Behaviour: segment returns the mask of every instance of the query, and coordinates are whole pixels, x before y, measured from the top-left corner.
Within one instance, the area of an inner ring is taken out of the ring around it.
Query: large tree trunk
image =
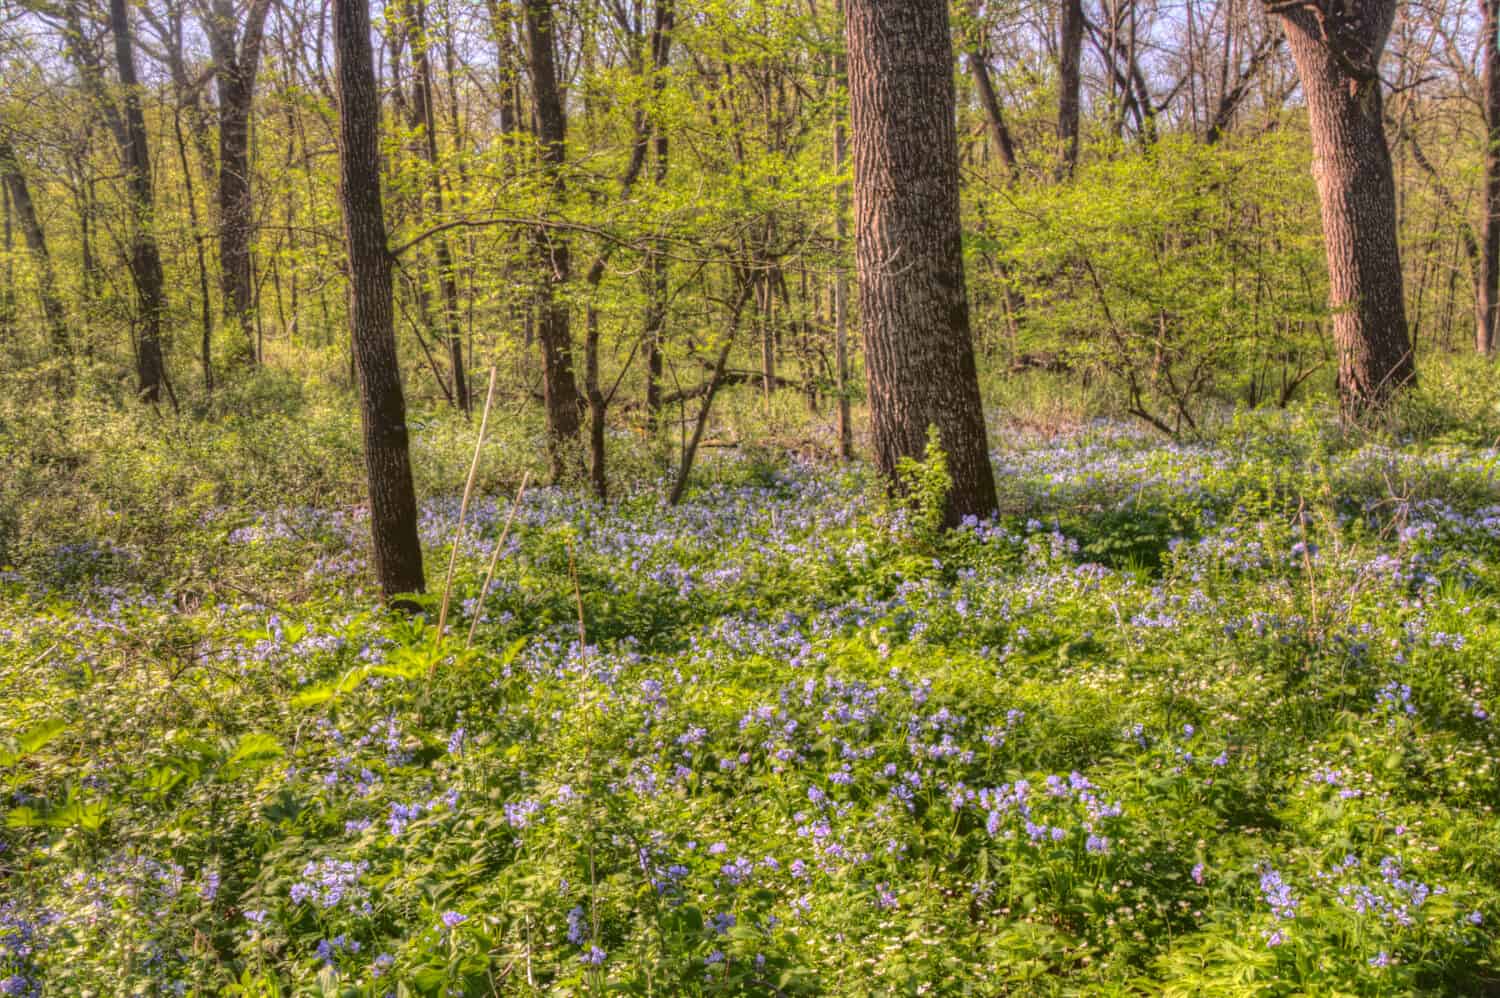
[[[237,27],[232,0],[213,0],[210,16],[204,20],[215,64],[219,125],[218,224],[223,315],[231,335],[238,338],[231,343],[232,352],[244,362],[254,363],[256,353],[251,332],[253,324],[254,288],[251,249],[254,221],[250,176],[249,135],[261,40],[271,0],[252,0],[241,38],[236,42]]]
[[[56,287],[55,272],[42,228],[20,163],[8,139],[0,132],[0,178],[4,183],[29,252],[35,265],[39,295],[50,338],[55,368],[53,386],[60,398],[66,396],[71,389],[72,369],[71,339],[63,304]],[[9,221],[7,216],[7,237]]]
[[[959,178],[952,53],[946,1],[920,0],[894,4],[880,0],[846,0],[846,22],[852,126],[856,254],[873,443],[878,469],[892,479],[901,458],[923,456],[928,426],[936,426],[954,482],[945,511],[945,521],[953,525],[966,515],[988,516],[997,508],[969,323],[959,212]]]
[[[578,448],[582,403],[573,368],[569,304],[559,296],[570,277],[569,242],[560,231],[541,226],[535,232],[535,246],[541,273],[537,301],[537,331],[543,359],[543,392],[548,431],[550,473],[555,482],[580,471]],[[525,20],[543,162],[551,177],[554,194],[560,201],[565,192],[566,120],[556,73],[553,34],[554,25],[550,0],[525,0]]]
[[[154,200],[147,134],[140,99],[126,0],[110,0],[110,26],[113,34],[119,79],[122,88],[124,156],[132,220],[130,267],[136,290],[140,322],[137,349],[138,386],[141,399],[154,403],[159,402],[165,375],[161,343],[162,323],[165,306],[163,270],[155,235]]]
[[[1384,135],[1378,62],[1394,17],[1395,0],[1359,4],[1357,18],[1349,19],[1336,8],[1323,13],[1304,7],[1282,9],[1280,15],[1307,102],[1330,283],[1334,339],[1339,359],[1338,382],[1341,406],[1355,416],[1383,405],[1398,389],[1415,382],[1416,374],[1405,319],[1402,274],[1397,243],[1395,193],[1391,159]]]
[[[1483,250],[1480,285],[1478,289],[1478,312],[1476,347],[1481,354],[1488,355],[1494,351],[1497,317],[1500,312],[1500,36],[1500,0],[1483,0],[1483,86],[1486,133],[1484,210],[1481,239]]]
[[[370,516],[376,574],[384,598],[423,591],[425,585],[401,381],[393,322],[392,267],[382,207],[379,151],[379,99],[373,69],[367,0],[334,0],[333,12],[339,115],[340,191],[349,268],[351,336],[360,389],[362,429],[370,497]]]
[[[1080,115],[1081,63],[1085,21],[1082,0],[1062,0],[1059,46],[1059,90],[1057,130],[1064,173],[1071,172],[1077,160],[1079,149]]]

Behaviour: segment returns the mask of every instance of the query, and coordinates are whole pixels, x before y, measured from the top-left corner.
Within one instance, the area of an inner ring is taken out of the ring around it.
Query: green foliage
[[[358,489],[287,474],[283,492],[233,489],[230,458],[269,411],[238,427],[180,429],[176,448],[143,446],[164,428],[117,418],[113,435],[148,457],[134,474],[169,486],[159,518],[207,521],[154,554],[146,513],[57,524],[27,508],[29,558],[0,577],[0,724],[0,970],[61,993],[183,990],[222,994],[869,993],[1479,994],[1499,962],[1497,702],[1500,618],[1494,611],[1495,453],[1459,442],[1374,443],[1296,411],[1240,415],[1198,445],[1166,444],[1137,428],[1101,424],[1061,439],[1007,427],[996,455],[1003,519],[939,533],[947,479],[939,447],[906,467],[906,499],[883,504],[869,474],[718,452],[683,508],[664,509],[649,480],[610,507],[539,487],[523,503],[485,604],[473,603],[514,483],[481,491],[462,539],[450,627],[368,610],[361,521],[343,515]],[[70,481],[46,477],[59,510],[135,500],[104,437]],[[465,448],[464,430],[434,419],[417,451],[434,480]],[[445,562],[458,504],[450,494],[423,505],[430,562]],[[58,442],[36,437],[17,465],[46,470]]]
[[[1069,183],[1028,183],[981,199],[982,225],[967,245],[980,295],[996,300],[984,322],[1002,329],[1001,303],[1010,295],[1018,331],[1009,351],[1105,377],[1118,407],[1173,432],[1190,433],[1214,403],[1286,404],[1314,371],[1327,380],[1323,346],[1328,334],[1322,248],[1302,137],[1277,134],[1247,145],[1207,146],[1189,137],[1162,139],[1141,155],[1112,155],[1089,161]]]
[[[929,425],[922,461],[907,457],[901,459],[897,467],[897,495],[907,514],[913,538],[918,545],[930,549],[937,543],[943,529],[946,503],[953,484],[946,455],[941,446],[936,425]]]

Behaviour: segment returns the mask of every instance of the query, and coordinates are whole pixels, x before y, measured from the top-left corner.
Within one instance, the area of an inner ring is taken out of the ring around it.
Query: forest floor
[[[1500,450],[1470,442],[1363,443],[1310,416],[1241,419],[1201,445],[1174,445],[1107,423],[1052,439],[1013,436],[995,455],[1003,515],[944,536],[882,498],[864,471],[720,453],[683,506],[667,509],[649,480],[609,506],[546,487],[525,492],[483,605],[474,598],[512,504],[515,481],[485,484],[460,532],[456,495],[423,504],[429,587],[440,592],[453,537],[461,538],[450,627],[439,644],[435,608],[415,621],[371,609],[364,520],[348,494],[284,480],[243,460],[260,435],[220,428],[91,457],[89,495],[43,511],[4,507],[24,537],[0,581],[0,994],[471,994],[619,990],[635,993],[1500,994],[1500,727]],[[324,440],[327,472],[353,481],[351,433]],[[267,481],[231,495],[211,481],[216,470]],[[68,463],[56,454],[26,465],[34,482]],[[291,462],[318,429],[274,443]]]

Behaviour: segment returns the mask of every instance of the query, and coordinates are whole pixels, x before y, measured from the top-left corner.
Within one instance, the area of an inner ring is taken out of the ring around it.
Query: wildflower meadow
[[[1492,994],[1500,984],[1500,775],[1498,769],[1500,450],[1470,441],[1353,440],[1310,415],[1241,418],[1199,444],[1168,444],[1121,424],[1093,423],[1052,435],[1013,433],[994,455],[1002,513],[946,532],[933,526],[945,475],[941,453],[910,467],[911,499],[892,501],[865,469],[729,453],[713,460],[685,504],[667,508],[649,478],[610,504],[518,482],[500,469],[459,524],[457,495],[423,504],[422,537],[434,564],[459,547],[444,632],[437,591],[415,617],[371,608],[358,504],[224,502],[173,463],[238,445],[218,435],[162,443],[148,466],[76,500],[69,541],[16,547],[0,585],[0,743],[0,994],[661,994]],[[123,509],[165,489],[177,493],[171,534],[131,533]],[[436,423],[414,439],[423,467],[436,467],[445,429]],[[309,423],[303,445],[332,447]]]

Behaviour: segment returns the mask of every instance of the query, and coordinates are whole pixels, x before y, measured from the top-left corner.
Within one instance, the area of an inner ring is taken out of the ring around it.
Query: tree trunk
[[[650,301],[646,326],[646,384],[645,399],[649,436],[654,440],[659,429],[661,402],[661,378],[663,373],[662,344],[665,333],[669,287],[668,244],[664,238],[659,240],[649,254],[650,276]],[[675,5],[673,0],[657,0],[656,23],[652,38],[653,92],[659,95],[666,86],[662,71],[667,64],[670,52],[671,33],[675,25]],[[660,197],[666,184],[669,167],[669,141],[664,124],[659,118],[654,125],[654,162],[653,182]]]
[[[3,182],[4,178],[0,176],[0,208],[3,208],[3,241],[0,245],[4,262],[4,281],[0,288],[0,336],[8,341],[15,335],[16,313],[15,270],[12,257],[13,241],[11,196],[8,185]]]
[[[206,395],[212,395],[214,387],[212,361],[212,348],[213,330],[209,275],[204,245],[205,235],[200,224],[193,181],[181,119],[182,104],[180,95],[173,113],[173,124],[180,167],[183,172],[183,179],[199,279],[200,307],[200,359]]]
[[[1495,344],[1497,315],[1500,311],[1500,36],[1500,0],[1483,0],[1483,64],[1482,75],[1486,132],[1484,204],[1482,235],[1483,258],[1478,296],[1478,317],[1475,348],[1482,354],[1491,355]]]
[[[772,285],[773,271],[763,270],[760,276],[758,309],[761,329],[761,382],[764,412],[768,419],[772,411],[772,395],[777,382],[776,365],[776,338],[774,294]]]
[[[367,0],[334,0],[333,14],[339,113],[340,194],[349,267],[351,336],[360,389],[362,427],[370,500],[370,517],[376,575],[384,598],[423,591],[425,586],[401,380],[393,322],[392,267],[384,221],[380,181],[379,98],[374,75]]]
[[[590,483],[596,497],[602,501],[608,498],[606,459],[606,410],[608,401],[601,388],[599,370],[600,331],[598,308],[590,303],[586,313],[585,373],[585,391],[590,415],[589,462]]]
[[[838,257],[836,267],[833,299],[835,344],[835,376],[837,396],[837,433],[840,458],[848,461],[853,455],[851,408],[848,381],[848,271],[845,254],[848,240],[849,185],[841,179],[836,187],[835,206],[835,231]],[[839,112],[834,121],[834,172],[841,177],[846,168],[848,153],[844,115]],[[838,55],[835,68],[836,79],[847,88],[847,73],[846,60]]]
[[[1394,177],[1383,128],[1380,83],[1376,68],[1394,17],[1395,0],[1360,4],[1358,19],[1348,20],[1336,10],[1319,19],[1309,8],[1285,9],[1280,15],[1307,102],[1330,283],[1334,339],[1339,362],[1338,381],[1341,407],[1352,416],[1382,407],[1399,389],[1415,382],[1416,373],[1406,325],[1402,277],[1397,240]]]
[[[431,170],[431,189],[437,218],[441,220],[445,214],[445,190],[438,162],[437,127],[425,0],[416,0],[414,5],[415,33],[412,41],[415,84],[414,102],[416,119],[423,132],[422,154]],[[434,241],[444,324],[444,335],[452,376],[454,405],[466,414],[471,410],[471,398],[466,375],[455,266],[451,246],[445,234],[439,234]]]
[[[754,276],[737,273],[736,280],[740,286],[731,307],[728,330],[715,361],[704,395],[704,400],[695,419],[691,437],[683,441],[677,477],[668,499],[668,504],[674,506],[681,502],[707,424],[714,398],[724,382],[728,357],[735,343],[745,305],[752,295]]]
[[[574,376],[569,304],[558,296],[570,278],[569,243],[563,233],[541,226],[535,232],[535,248],[541,272],[537,301],[537,332],[543,359],[543,392],[548,431],[550,474],[556,482],[578,471],[577,446],[580,437],[582,399]],[[560,202],[565,193],[566,120],[555,68],[552,10],[550,0],[526,0],[525,11],[528,45],[536,103],[538,131],[544,166],[551,178],[554,195]]]
[[[39,296],[50,339],[55,368],[52,379],[54,390],[61,399],[71,390],[73,363],[70,334],[62,301],[57,290],[55,272],[46,241],[20,162],[7,138],[0,133],[0,178],[4,183],[13,210],[36,270]],[[7,245],[10,219],[7,214]]]
[[[969,54],[969,63],[981,104],[985,113],[987,126],[993,146],[1008,174],[1014,176],[1017,170],[1016,154],[1013,140],[1003,116],[1003,112],[989,72],[987,57],[982,49],[976,49]]]
[[[915,0],[897,5],[877,0],[846,0],[846,21],[853,148],[856,254],[873,445],[878,469],[893,482],[900,458],[923,456],[928,426],[936,426],[954,482],[945,508],[945,521],[952,526],[968,515],[989,516],[997,506],[970,330],[962,252],[953,60],[945,0]]]
[[[151,403],[159,402],[165,376],[161,342],[162,322],[165,307],[163,271],[154,229],[154,200],[147,134],[140,100],[126,0],[110,0],[110,26],[113,34],[119,79],[123,92],[123,149],[132,217],[130,267],[138,301],[140,329],[137,347],[138,383],[140,398]]]
[[[1076,163],[1079,150],[1080,116],[1081,62],[1085,22],[1082,0],[1062,0],[1059,46],[1059,90],[1057,131],[1064,174],[1071,172]]]
[[[214,0],[203,22],[213,56],[219,119],[218,209],[217,213],[223,317],[230,336],[230,353],[242,363],[255,364],[257,351],[252,338],[254,289],[251,247],[254,226],[249,147],[251,119],[261,40],[271,0],[251,0],[240,38],[232,0]]]

